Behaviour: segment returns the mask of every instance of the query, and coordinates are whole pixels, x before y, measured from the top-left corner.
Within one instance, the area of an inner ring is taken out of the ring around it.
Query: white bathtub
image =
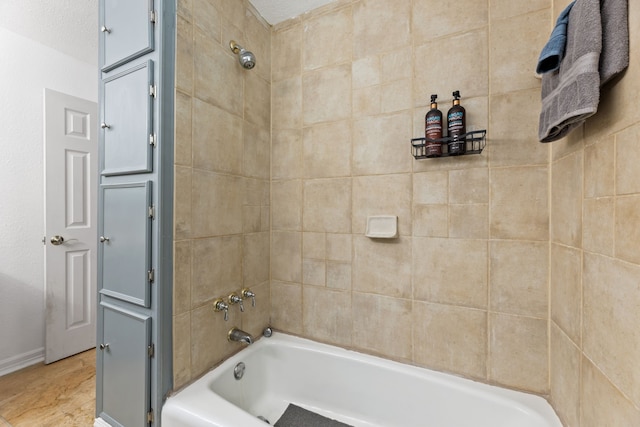
[[[266,423],[256,417],[263,415],[273,426],[290,402],[324,416],[358,427],[563,427],[550,405],[541,397],[500,388],[319,343],[275,332],[272,337],[260,339],[167,400],[162,411],[162,427],[266,427]],[[234,377],[234,367],[241,361],[247,366],[243,378],[237,381]]]

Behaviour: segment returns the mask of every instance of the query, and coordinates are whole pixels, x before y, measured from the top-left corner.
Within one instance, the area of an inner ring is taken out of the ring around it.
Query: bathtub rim
[[[272,337],[262,337],[251,345],[242,349],[186,385],[168,395],[162,409],[162,418],[164,423],[166,409],[168,414],[178,411],[204,423],[199,425],[210,427],[224,427],[228,423],[241,422],[243,426],[252,427],[264,426],[265,424],[252,415],[223,398],[211,389],[210,383],[232,370],[238,362],[264,347],[281,346],[319,353],[372,365],[378,368],[409,375],[416,375],[441,387],[451,388],[458,392],[477,395],[482,399],[486,399],[516,408],[520,411],[538,417],[546,422],[548,427],[563,427],[561,421],[550,403],[542,396],[532,393],[483,382],[451,373],[438,371],[422,366],[401,362],[370,354],[274,330]],[[206,420],[198,415],[198,408],[206,410],[218,402],[233,407],[225,414],[216,414],[221,425],[212,420]],[[195,399],[206,391],[212,396],[205,408],[189,398]]]

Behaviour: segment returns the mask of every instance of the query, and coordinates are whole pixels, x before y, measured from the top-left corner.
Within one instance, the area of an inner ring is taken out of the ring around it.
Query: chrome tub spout
[[[233,341],[242,343],[246,345],[249,345],[253,343],[253,339],[250,334],[237,328],[238,327],[234,327],[229,330],[227,337],[229,341]]]

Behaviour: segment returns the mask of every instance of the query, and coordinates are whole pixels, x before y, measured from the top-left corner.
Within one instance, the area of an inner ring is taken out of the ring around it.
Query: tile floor
[[[34,365],[4,376],[0,377],[0,427],[92,427],[95,416],[95,350],[90,350],[48,365],[40,364]]]

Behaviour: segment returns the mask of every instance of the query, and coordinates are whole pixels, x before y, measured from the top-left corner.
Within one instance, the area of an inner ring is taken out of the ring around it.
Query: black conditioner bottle
[[[454,98],[452,107],[448,110],[447,117],[447,127],[449,140],[448,143],[448,151],[449,155],[460,155],[466,153],[466,141],[464,136],[466,133],[466,111],[460,104],[460,92],[456,90],[453,94]]]

